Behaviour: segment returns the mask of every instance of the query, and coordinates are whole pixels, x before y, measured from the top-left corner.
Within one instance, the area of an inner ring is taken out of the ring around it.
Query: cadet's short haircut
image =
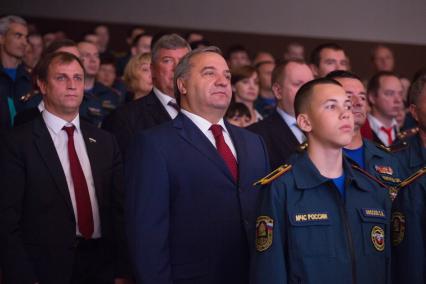
[[[290,59],[292,60],[287,60],[277,64],[274,69],[272,73],[271,80],[271,84],[273,85],[276,83],[282,83],[283,76],[286,68],[289,63],[296,63],[301,64],[305,64],[307,63],[303,60],[299,59]]]
[[[400,78],[396,73],[389,71],[381,71],[377,73],[369,80],[367,87],[367,93],[376,96],[379,88],[380,88],[380,79],[383,77],[388,76],[395,77],[399,79]]]
[[[355,79],[361,82],[362,82],[361,78],[359,77],[355,74],[351,72],[342,70],[336,70],[327,74],[325,77],[331,79],[342,79],[344,78]]]
[[[297,92],[295,97],[294,106],[296,119],[298,115],[304,111],[311,100],[311,99],[313,92],[314,87],[318,85],[329,84],[336,85],[341,87],[342,85],[340,83],[333,79],[327,78],[319,78],[310,81],[301,86]]]
[[[323,49],[331,49],[337,51],[343,51],[344,53],[344,49],[339,45],[335,43],[326,43],[318,46],[311,52],[310,57],[309,63],[319,67],[320,61],[320,54]]]
[[[37,79],[43,82],[47,82],[49,68],[52,63],[54,62],[58,62],[61,64],[70,64],[75,61],[79,64],[82,69],[84,75],[84,68],[83,64],[79,58],[72,54],[67,52],[54,52],[49,54],[48,54],[43,58],[40,61],[38,65]]]
[[[422,70],[424,71],[418,74],[417,74],[416,78],[412,83],[408,91],[408,99],[410,104],[417,105],[420,97],[422,95],[422,91],[426,88],[426,70]]]
[[[160,38],[153,44],[152,51],[152,62],[156,62],[158,55],[160,49],[165,49],[174,50],[182,48],[185,48],[189,50],[187,51],[191,51],[190,45],[187,42],[187,41],[177,34],[168,34],[164,35]]]
[[[218,54],[222,56],[222,52],[221,51],[218,47],[214,46],[208,46],[210,47],[206,47],[193,50],[188,53],[182,58],[178,64],[175,69],[174,76],[174,92],[177,103],[180,104],[180,92],[177,85],[177,80],[180,78],[186,78],[189,73],[191,66],[191,60],[194,56],[205,53],[214,53]]]
[[[12,15],[8,15],[10,16],[7,16],[0,18],[0,35],[5,35],[6,33],[9,29],[11,24],[14,23],[20,24],[26,26],[27,26],[27,22],[22,18],[18,16]]]
[[[247,66],[243,66],[237,67],[231,70],[232,79],[231,80],[231,84],[233,85],[242,80],[249,78],[255,73],[257,73],[257,70],[253,67],[249,65],[245,65]]]

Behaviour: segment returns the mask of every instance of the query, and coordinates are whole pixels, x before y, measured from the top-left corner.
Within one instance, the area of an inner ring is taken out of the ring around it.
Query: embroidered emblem
[[[393,175],[393,169],[389,166],[383,166],[375,165],[375,170],[380,174],[384,174]]]
[[[256,250],[260,252],[265,251],[272,245],[273,235],[273,228],[274,222],[272,218],[268,216],[259,216],[256,221]]]
[[[371,231],[371,239],[374,246],[376,250],[380,252],[384,250],[385,246],[385,236],[384,231],[381,227],[377,226],[374,226]]]

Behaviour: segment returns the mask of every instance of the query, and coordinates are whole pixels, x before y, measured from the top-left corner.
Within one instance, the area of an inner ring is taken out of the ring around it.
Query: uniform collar
[[[293,166],[293,172],[296,185],[298,189],[304,190],[316,188],[322,184],[329,183],[331,179],[326,177],[322,176],[309,157],[306,151],[299,155],[299,157],[296,161]],[[349,184],[353,182],[357,183],[357,188],[362,190],[367,191],[371,190],[371,184],[365,180],[369,178],[360,178],[361,173],[357,173],[352,167],[350,163],[344,155],[343,157],[343,168],[345,176],[345,184]]]

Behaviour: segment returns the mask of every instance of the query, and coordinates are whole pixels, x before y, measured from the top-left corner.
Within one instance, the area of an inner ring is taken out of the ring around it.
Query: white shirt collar
[[[277,111],[281,116],[289,127],[296,125],[297,125],[296,120],[296,118],[290,115],[283,110],[281,108],[277,107]]]
[[[79,114],[77,114],[75,118],[70,122],[68,122],[44,109],[42,112],[42,116],[45,122],[47,127],[53,131],[56,135],[61,131],[64,126],[69,126],[74,125],[77,132],[80,132],[80,127]]]
[[[368,121],[370,122],[370,126],[372,130],[376,133],[379,133],[381,128],[386,126],[376,118],[370,114],[368,114]],[[398,128],[398,124],[395,118],[394,120],[393,118],[391,126],[393,128]]]
[[[153,90],[158,99],[160,100],[163,105],[163,106],[167,106],[170,101],[173,101],[171,102],[176,103],[176,100],[168,95],[165,94],[155,87],[153,87]]]
[[[181,109],[181,112],[187,116],[204,134],[208,133],[208,132],[210,128],[213,124],[204,118],[200,116],[183,109]],[[223,118],[221,118],[217,124],[221,125],[222,127],[223,132],[228,133],[227,129],[225,126],[225,124]]]

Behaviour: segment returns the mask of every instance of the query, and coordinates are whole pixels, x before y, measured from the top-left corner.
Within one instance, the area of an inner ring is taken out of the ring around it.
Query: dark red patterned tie
[[[68,136],[68,151],[70,166],[71,174],[73,182],[76,202],[77,212],[77,221],[79,230],[82,235],[86,239],[90,239],[93,233],[94,228],[92,211],[87,183],[80,163],[75,149],[73,135],[75,129],[74,125],[69,127],[63,127],[63,130],[65,130]]]
[[[210,129],[214,136],[217,149],[220,155],[224,160],[228,167],[235,181],[239,180],[238,179],[238,166],[235,157],[226,143],[224,139],[222,128],[221,126],[217,124],[213,124],[210,128]]]
[[[392,139],[392,134],[393,128],[391,127],[387,128],[382,126],[380,129],[385,132],[388,138],[388,146],[392,145],[393,140]]]

